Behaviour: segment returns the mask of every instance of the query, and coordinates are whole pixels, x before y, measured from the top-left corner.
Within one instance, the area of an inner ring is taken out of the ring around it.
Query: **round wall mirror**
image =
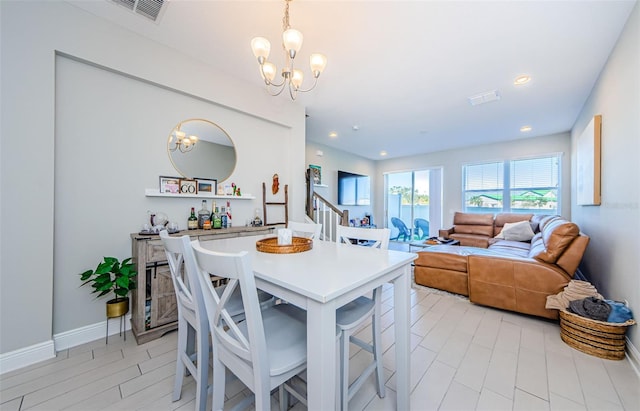
[[[197,178],[215,179],[219,182],[227,179],[232,173],[236,164],[236,151],[231,139],[224,129],[210,121],[202,119],[189,119],[178,123],[171,132],[168,138],[167,149],[170,160],[177,172],[183,177],[192,179]]]

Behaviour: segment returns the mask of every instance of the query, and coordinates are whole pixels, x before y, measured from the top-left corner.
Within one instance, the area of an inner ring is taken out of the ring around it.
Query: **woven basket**
[[[269,253],[284,254],[304,252],[312,249],[313,243],[312,239],[301,237],[297,237],[293,236],[291,245],[278,245],[278,237],[272,237],[261,239],[256,242],[256,249],[261,252]]]
[[[582,352],[601,358],[613,360],[622,360],[625,356],[625,347],[626,345],[625,334],[628,327],[635,324],[635,320],[631,319],[623,323],[613,323],[594,320],[577,315],[564,310],[559,310],[560,320],[561,339],[570,346]]]

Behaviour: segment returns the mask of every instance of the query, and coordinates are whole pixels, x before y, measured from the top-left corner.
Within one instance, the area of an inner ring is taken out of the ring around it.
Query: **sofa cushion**
[[[541,224],[542,222],[547,220],[551,217],[556,217],[552,215],[536,214],[534,214],[530,220],[531,225],[533,230],[536,234],[540,232],[541,228]]]
[[[493,243],[489,246],[489,250],[493,251],[498,252],[507,256],[514,256],[524,258],[528,257],[530,248],[530,244],[525,242],[505,240],[503,239],[493,239]]]
[[[454,225],[484,225],[493,226],[494,222],[494,218],[493,214],[479,214],[473,213],[455,212],[453,222]]]
[[[522,221],[531,221],[534,214],[528,214],[506,213],[498,213],[495,217],[495,221],[494,232],[493,237],[499,234],[503,228],[505,224],[510,223],[514,223]],[[534,225],[532,223],[532,230],[533,228],[535,233]],[[535,226],[537,229],[537,224]]]
[[[534,234],[529,221],[522,221],[514,223],[505,223],[503,228],[496,238],[499,238],[512,241],[529,241],[533,238]]]
[[[540,249],[539,244],[532,244],[531,250],[529,256],[547,263],[554,264],[566,249],[574,240],[579,234],[579,229],[577,225],[562,218],[555,218],[542,224],[542,234],[541,238],[544,248]]]
[[[493,229],[494,219],[493,214],[478,214],[455,212],[453,222],[455,229],[455,233],[483,235],[489,237],[493,237]]]
[[[461,246],[467,246],[483,248],[487,248],[489,245],[489,241],[491,238],[484,235],[472,234],[457,233],[449,235],[449,238],[459,241]]]
[[[434,246],[429,247],[424,250],[417,253],[418,257],[414,262],[415,266],[421,266],[444,269],[467,273],[467,260],[468,250],[464,247],[441,245]]]
[[[557,215],[541,215],[533,217],[532,220],[537,220],[539,227],[539,231],[542,231],[545,225],[552,221],[557,219],[561,219],[564,220],[561,216]]]

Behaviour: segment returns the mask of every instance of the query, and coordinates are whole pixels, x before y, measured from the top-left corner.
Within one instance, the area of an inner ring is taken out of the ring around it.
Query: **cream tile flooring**
[[[416,286],[412,291],[411,409],[419,410],[640,410],[640,381],[627,360],[615,361],[603,360],[572,349],[560,341],[558,325],[554,322],[474,305],[463,298]],[[124,341],[114,336],[107,345],[101,340],[59,352],[56,358],[2,375],[0,379],[0,409],[5,410],[138,410],[191,410],[194,406],[195,387],[191,378],[186,377],[181,400],[171,402],[176,350],[176,333],[170,333],[160,339],[138,346],[131,335]],[[350,410],[395,410],[394,346],[392,289],[390,285],[384,292],[383,337],[387,395],[383,400],[376,396],[373,381],[363,387],[350,403]],[[231,406],[249,393],[238,380],[229,382],[226,392],[228,399],[226,406]],[[360,370],[366,353],[353,348],[351,370],[354,374]],[[360,335],[367,335],[368,329],[363,329]],[[305,409],[298,403],[293,409]],[[272,406],[278,407],[275,395]]]

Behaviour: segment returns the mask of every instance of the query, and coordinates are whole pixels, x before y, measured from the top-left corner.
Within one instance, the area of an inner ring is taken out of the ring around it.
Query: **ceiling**
[[[315,90],[299,96],[296,102],[307,108],[306,139],[375,160],[565,132],[571,129],[596,80],[615,44],[636,0],[570,1],[356,1],[294,0],[290,7],[290,24],[304,34],[304,43],[297,59],[309,82],[308,55],[313,52],[322,52],[328,57],[328,64]],[[166,2],[157,23],[135,14],[110,0],[70,1],[75,5],[259,87],[263,87],[256,61],[250,49],[250,40],[256,36],[267,37],[272,43],[271,59],[281,69],[283,60],[278,43],[281,36],[284,1],[237,1],[171,0]],[[476,106],[470,105],[468,97],[496,90],[500,100]],[[513,80],[521,74],[531,75],[531,82],[516,87]],[[528,133],[519,131],[524,124],[533,127]],[[284,94],[273,99],[290,99]],[[334,131],[338,137],[328,137]]]

